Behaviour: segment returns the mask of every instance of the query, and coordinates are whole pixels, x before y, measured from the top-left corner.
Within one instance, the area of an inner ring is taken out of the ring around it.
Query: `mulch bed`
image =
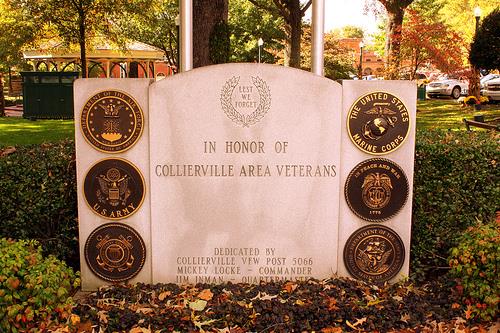
[[[221,285],[198,284],[194,286],[179,286],[174,284],[138,285],[128,286],[120,285],[105,287],[81,300],[72,312],[79,331],[144,333],[151,332],[229,332],[233,333],[254,332],[321,332],[326,333],[355,332],[496,332],[497,328],[474,322],[467,312],[466,306],[459,303],[458,297],[448,282],[436,281],[417,288],[409,282],[378,287],[350,279],[333,278],[321,281],[264,283],[256,285],[226,283]]]

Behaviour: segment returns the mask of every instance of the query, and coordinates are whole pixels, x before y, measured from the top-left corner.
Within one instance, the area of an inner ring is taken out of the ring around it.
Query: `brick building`
[[[384,60],[380,57],[376,55],[374,51],[368,50],[366,44],[363,49],[362,66],[362,70],[363,76],[367,75],[371,75],[382,76],[384,69]],[[355,68],[359,68],[360,54],[360,47],[359,45],[363,38],[343,38],[339,40],[341,45],[349,49],[353,50],[354,54],[353,64]]]

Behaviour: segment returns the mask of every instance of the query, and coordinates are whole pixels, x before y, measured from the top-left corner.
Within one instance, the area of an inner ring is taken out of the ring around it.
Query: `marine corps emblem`
[[[406,202],[409,194],[409,187],[407,178],[400,166],[389,160],[381,158],[374,158],[359,163],[349,174],[345,184],[344,191],[346,200],[349,207],[358,217],[371,222],[382,222],[388,220],[399,212]]]
[[[401,146],[408,136],[410,123],[409,111],[400,99],[390,93],[380,92],[373,92],[360,97],[352,106],[348,115],[348,133],[353,143],[361,150],[367,153],[375,155],[387,154],[395,150]]]
[[[367,140],[371,139],[374,140],[378,140],[382,138],[390,129],[395,127],[397,122],[398,118],[394,116],[397,113],[387,108],[391,103],[374,103],[374,107],[364,112],[367,115],[374,115],[374,118],[365,123],[362,128],[363,129],[362,136]]]
[[[128,280],[134,276],[141,270],[145,260],[145,245],[143,240],[135,230],[126,225],[109,223],[102,226],[94,230],[88,238],[85,247],[85,258],[91,270],[98,276],[108,281],[117,282]]]
[[[103,217],[116,220],[125,218],[136,212],[142,203],[144,196],[144,180],[142,175],[137,168],[125,160],[112,158],[103,160],[95,164],[88,172],[85,178],[84,185],[84,190],[85,198],[92,211]]]
[[[122,152],[132,147],[138,139],[142,133],[143,127],[143,113],[136,101],[130,95],[114,90],[110,90],[101,92],[91,97],[84,106],[82,111],[80,123],[83,135],[88,142],[95,148],[101,151],[112,153]]]
[[[400,270],[403,264],[405,255],[404,246],[399,236],[389,228],[381,226],[368,226],[355,231],[348,240],[344,248],[344,262],[350,274],[357,278],[368,282],[383,283],[393,278]]]

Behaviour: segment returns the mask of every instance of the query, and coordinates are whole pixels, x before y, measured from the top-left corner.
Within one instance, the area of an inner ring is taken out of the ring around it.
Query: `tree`
[[[339,39],[335,32],[325,33],[324,40],[324,72],[325,76],[333,80],[344,79],[349,79],[351,74],[355,72],[354,63],[354,51],[340,45]],[[309,71],[311,68],[311,26],[305,23],[303,31],[302,44],[303,55],[301,63],[301,68]]]
[[[36,38],[44,29],[28,18],[24,10],[16,4],[14,5],[8,1],[4,0],[0,0],[0,31],[2,32],[0,35],[0,116],[4,116],[4,111],[5,101],[3,89],[3,74],[9,72],[11,67],[17,66],[20,67],[23,65],[21,50],[23,46],[34,42]]]
[[[498,1],[486,0],[437,0],[438,3],[442,4],[442,7],[439,11],[439,17],[448,26],[461,35],[465,42],[469,43],[472,41],[475,31],[475,23],[474,10],[477,5],[481,8],[482,16],[484,18],[495,9],[499,6]]]
[[[177,38],[177,28],[175,24],[175,18],[179,14],[177,0],[152,0],[148,6],[147,10],[135,10],[135,6],[126,10],[131,14],[118,16],[114,21],[119,29],[121,35],[133,40],[139,41],[156,47],[164,51],[166,59],[171,66],[177,66],[177,55],[178,51]]]
[[[441,22],[435,21],[431,17],[427,17],[414,9],[408,9],[402,35],[401,51],[401,55],[405,60],[402,65],[407,65],[406,70],[410,79],[414,79],[419,68],[423,65],[431,64],[443,72],[448,73],[452,73],[465,70],[463,61],[464,55],[463,41],[461,37]]]
[[[406,8],[415,0],[377,0],[384,8],[387,14],[386,29],[386,42],[385,46],[386,66],[386,77],[389,79],[397,79],[401,60],[400,55],[400,47],[402,39],[402,31],[404,15]],[[372,4],[372,8],[377,7]]]
[[[231,34],[231,61],[236,62],[255,62],[258,57],[258,39],[263,38],[264,43],[261,55],[262,62],[271,63],[275,63],[281,60],[280,54],[284,48],[286,37],[283,18],[273,16],[268,12],[258,8],[246,0],[231,0],[229,3],[229,23]]]
[[[287,41],[285,51],[285,66],[300,68],[300,49],[302,30],[302,19],[305,13],[312,3],[312,0],[309,0],[302,4],[300,0],[271,0],[248,0],[257,7],[265,10],[277,17],[282,17],[285,23],[285,31],[287,35]]]
[[[470,63],[478,68],[490,70],[500,69],[500,9],[496,9],[489,14],[489,15],[485,17],[473,39],[469,56]]]
[[[193,67],[199,67],[213,64],[217,62],[227,62],[229,59],[229,33],[227,28],[228,14],[228,0],[193,0]],[[222,50],[223,54],[218,53]]]
[[[75,43],[79,45],[81,66],[82,70],[82,77],[87,77],[87,62],[86,55],[90,40],[94,37],[101,36],[117,40],[118,38],[116,34],[113,30],[110,18],[114,15],[125,15],[124,8],[133,8],[147,10],[148,0],[142,0],[127,1],[123,0],[20,0],[19,3],[28,10],[31,15],[31,19],[41,23],[45,22],[53,26],[57,32],[59,38],[68,45]]]
[[[333,32],[334,35],[340,38],[363,38],[364,36],[364,30],[360,27],[352,25],[346,25],[346,26],[339,28],[335,29]]]

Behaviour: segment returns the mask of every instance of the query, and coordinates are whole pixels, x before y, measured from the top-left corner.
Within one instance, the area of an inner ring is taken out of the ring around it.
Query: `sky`
[[[367,15],[363,15],[363,8],[364,0],[325,0],[325,32],[329,32],[330,30],[348,25],[362,26],[367,34],[374,33],[376,30],[376,19],[374,15],[370,13]],[[310,20],[311,14],[311,9],[309,9],[306,18]]]

